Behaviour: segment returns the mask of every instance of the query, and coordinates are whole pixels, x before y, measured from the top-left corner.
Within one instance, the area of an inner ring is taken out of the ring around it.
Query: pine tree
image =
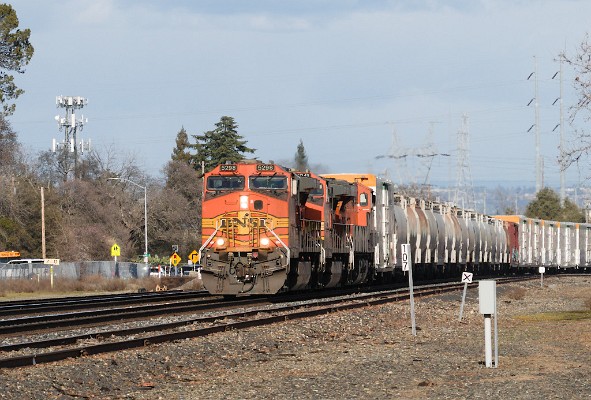
[[[528,204],[525,215],[530,218],[535,218],[549,220],[555,220],[559,219],[561,211],[560,198],[556,192],[549,188],[544,188],[536,194],[536,199]]]
[[[11,115],[15,109],[15,105],[9,102],[19,97],[24,91],[16,86],[14,82],[14,77],[6,72],[5,70],[23,73],[24,67],[28,64],[34,53],[34,49],[29,41],[30,33],[30,29],[18,29],[19,20],[16,13],[10,4],[0,4],[0,70],[0,101],[3,105],[3,111],[4,115]]]
[[[171,158],[172,161],[178,161],[183,162],[187,164],[191,164],[192,156],[188,150],[190,148],[190,144],[187,133],[184,127],[178,132],[176,139],[176,146],[173,150]]]
[[[525,215],[530,218],[535,218],[558,221],[579,222],[584,222],[584,214],[580,208],[574,203],[568,199],[565,199],[564,206],[560,206],[560,198],[556,192],[549,188],[544,188],[536,194],[536,199],[528,204]]]
[[[18,153],[20,146],[18,142],[17,137],[8,120],[0,113],[0,175],[16,168],[17,164]]]
[[[254,153],[255,149],[250,148],[246,146],[247,141],[237,133],[238,126],[232,117],[224,116],[215,124],[216,128],[201,135],[192,135],[195,139],[197,143],[188,146],[196,150],[196,155],[192,156],[194,168],[200,168],[201,162],[204,162],[206,172],[220,164],[228,161],[237,162],[245,158],[244,153]]]
[[[585,216],[583,211],[573,202],[567,198],[564,203],[562,209],[560,221],[578,222],[585,222]]]
[[[294,158],[295,169],[299,171],[304,171],[309,170],[308,158],[304,147],[302,139],[300,139]]]

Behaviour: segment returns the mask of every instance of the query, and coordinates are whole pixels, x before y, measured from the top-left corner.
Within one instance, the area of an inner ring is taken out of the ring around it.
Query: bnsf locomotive
[[[591,225],[534,220],[518,216],[503,216],[491,217],[443,203],[429,202],[399,195],[391,182],[369,174],[341,174],[320,176],[308,171],[295,171],[275,164],[245,161],[238,163],[220,165],[205,175],[204,194],[202,206],[202,244],[200,251],[203,284],[210,293],[227,295],[250,294],[272,294],[277,292],[364,284],[371,281],[389,281],[402,274],[401,244],[410,243],[414,270],[418,276],[431,277],[467,270],[506,272],[518,268],[524,270],[538,266],[559,267],[588,267],[591,262]]]

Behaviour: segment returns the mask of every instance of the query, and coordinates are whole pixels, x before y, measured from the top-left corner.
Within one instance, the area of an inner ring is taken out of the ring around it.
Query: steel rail
[[[211,310],[238,305],[248,305],[269,301],[261,298],[247,298],[229,302],[223,299],[205,300],[190,300],[179,303],[166,303],[136,307],[115,308],[71,313],[46,315],[6,320],[0,320],[0,335],[37,331],[55,328],[72,327],[79,327],[87,325],[110,322],[116,322],[154,316],[161,316],[169,314]]]
[[[168,342],[176,340],[199,337],[230,330],[238,330],[258,326],[262,326],[289,320],[293,320],[316,316],[343,310],[350,310],[397,301],[407,300],[410,296],[408,289],[398,289],[388,293],[383,292],[366,294],[354,298],[338,299],[323,299],[299,305],[276,306],[265,309],[256,309],[230,314],[204,317],[173,323],[177,326],[199,323],[215,322],[225,319],[254,317],[247,320],[224,323],[216,326],[200,327],[184,331],[164,333],[119,341],[90,345],[85,345],[67,349],[0,359],[0,368],[12,368],[58,361],[65,359],[142,347],[152,344]],[[444,285],[426,286],[415,287],[414,295],[419,297],[461,290],[463,286],[462,282]],[[535,279],[531,277],[499,279],[499,284]],[[138,333],[143,328],[135,328],[127,331],[118,331],[122,334]],[[170,324],[162,324],[154,327],[161,331],[165,325],[170,329]],[[277,314],[266,317],[261,317],[262,312]],[[102,334],[97,334],[91,337],[87,335],[84,337],[97,339]],[[62,339],[67,340],[75,341],[73,337]],[[10,349],[9,345],[1,348]]]
[[[104,295],[99,297],[91,296],[69,297],[61,299],[38,300],[25,303],[15,303],[9,302],[5,304],[0,303],[0,316],[11,316],[45,312],[50,311],[78,310],[85,309],[128,304],[129,305],[143,303],[163,301],[168,301],[180,299],[210,297],[209,292],[193,291],[167,291],[163,292],[157,292],[110,295],[112,296]]]

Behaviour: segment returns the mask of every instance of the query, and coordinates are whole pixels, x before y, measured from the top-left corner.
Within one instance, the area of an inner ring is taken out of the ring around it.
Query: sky
[[[527,131],[535,122],[535,107],[527,105],[535,94],[535,75],[527,79],[537,64],[539,121],[545,185],[559,187],[559,130],[552,131],[560,119],[560,106],[551,104],[560,96],[560,79],[550,79],[561,67],[556,60],[561,51],[574,55],[590,26],[591,2],[584,0],[478,0],[472,1],[272,0],[11,0],[22,28],[29,28],[35,53],[24,74],[19,74],[14,80],[26,92],[16,101],[16,112],[10,119],[20,141],[32,155],[51,148],[52,139],[64,140],[54,117],[65,112],[55,106],[56,95],[87,97],[89,104],[77,113],[89,119],[79,135],[101,153],[133,158],[149,176],[162,176],[162,168],[170,159],[177,133],[183,126],[191,136],[213,129],[222,116],[231,116],[259,160],[283,162],[293,160],[299,141],[303,141],[310,163],[324,172],[364,172],[386,175],[398,183],[430,183],[436,185],[457,181],[458,131],[467,132],[469,174],[474,183],[535,186],[535,129]],[[575,72],[563,67],[563,105],[565,121],[569,106],[577,102],[572,83]],[[571,167],[566,174],[568,186],[579,185],[586,171]],[[573,128],[565,123],[565,141],[572,137]],[[420,157],[416,154],[438,154],[432,157]]]

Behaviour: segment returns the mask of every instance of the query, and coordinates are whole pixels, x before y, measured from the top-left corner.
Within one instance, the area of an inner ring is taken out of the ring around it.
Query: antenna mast
[[[83,154],[85,150],[90,150],[90,138],[85,145],[83,139],[77,144],[77,131],[83,129],[84,124],[89,121],[82,116],[76,120],[75,110],[80,109],[88,104],[88,100],[80,96],[56,96],[56,106],[59,108],[65,108],[66,116],[55,115],[55,120],[57,121],[59,130],[64,132],[64,138],[63,142],[57,142],[54,137],[52,144],[52,151],[54,152],[60,147],[66,155],[66,174],[70,171],[70,166],[68,160],[67,153],[73,153],[73,175],[76,179],[78,168],[78,151]]]

